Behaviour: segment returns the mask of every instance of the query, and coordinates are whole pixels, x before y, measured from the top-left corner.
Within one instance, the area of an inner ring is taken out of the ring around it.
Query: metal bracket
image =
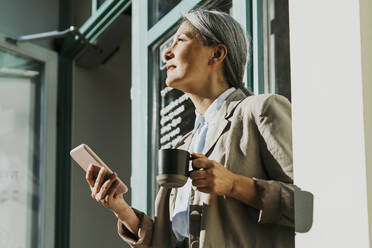
[[[5,40],[9,43],[15,45],[20,42],[24,42],[40,40],[51,39],[59,38],[63,38],[75,35],[76,36],[85,44],[91,45],[91,46],[95,47],[95,45],[91,44],[85,37],[83,34],[81,34],[77,28],[73,26],[71,26],[71,27],[65,30],[61,31],[53,31],[34,34],[21,36],[16,38],[10,37],[6,37]]]

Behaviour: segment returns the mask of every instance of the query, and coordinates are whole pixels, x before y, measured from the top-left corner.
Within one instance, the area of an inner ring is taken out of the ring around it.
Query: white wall
[[[368,196],[369,218],[369,231],[370,243],[372,239],[372,210],[371,212],[372,204],[372,153],[371,155],[372,147],[372,30],[371,26],[372,22],[372,0],[360,0],[361,29],[362,60],[363,93],[364,113],[365,141],[365,150],[367,173],[368,178],[367,187]]]
[[[127,29],[123,28],[122,32],[127,32],[128,36],[122,43],[119,51],[104,65],[88,70],[75,66],[73,82],[73,107],[72,146],[74,147],[82,143],[88,144],[119,176],[128,186],[130,185],[131,165],[131,109],[130,96],[131,74],[131,54],[130,17]],[[85,173],[73,162],[71,174],[71,211],[70,234],[70,248],[99,248],[108,247],[113,248],[118,247],[122,248],[127,246],[117,234],[117,221],[113,213],[103,207],[90,197],[90,190],[85,180]],[[126,200],[130,203],[130,191],[126,196]]]
[[[306,233],[297,233],[296,238],[296,247],[356,247],[361,248],[369,246],[366,171],[363,105],[363,94],[359,2],[350,0],[314,0],[310,1],[299,0],[290,2],[290,28],[293,123],[294,171],[295,183],[304,190],[311,192],[314,197],[314,215],[312,228]],[[371,27],[365,23],[362,29],[367,29]],[[364,47],[371,49],[371,42]],[[361,0],[365,6],[368,0]],[[369,93],[369,104],[371,98]]]

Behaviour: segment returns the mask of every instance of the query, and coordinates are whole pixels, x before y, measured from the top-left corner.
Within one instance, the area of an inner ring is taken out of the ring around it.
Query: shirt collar
[[[195,111],[196,117],[194,128],[197,129],[204,124],[205,120],[208,124],[208,125],[212,123],[216,120],[216,116],[218,112],[221,108],[223,103],[226,99],[235,89],[234,87],[231,87],[218,96],[214,101],[208,108],[204,114],[204,115],[199,114],[197,111]]]

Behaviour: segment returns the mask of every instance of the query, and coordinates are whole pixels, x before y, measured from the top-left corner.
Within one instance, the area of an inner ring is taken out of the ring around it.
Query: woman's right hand
[[[91,191],[91,195],[93,199],[100,203],[107,208],[113,211],[116,216],[133,234],[137,235],[138,231],[139,224],[139,220],[134,211],[126,202],[123,197],[123,193],[117,193],[120,187],[122,182],[118,180],[117,173],[109,174],[106,168],[98,166],[91,164],[88,168],[86,174],[86,179],[90,187]]]
[[[109,174],[106,168],[98,166],[91,164],[88,168],[86,174],[86,179],[90,187],[91,191],[91,195],[93,199],[100,203],[105,207],[113,211],[117,215],[123,211],[129,206],[125,201],[122,193],[117,193],[121,183],[118,178],[116,173]]]

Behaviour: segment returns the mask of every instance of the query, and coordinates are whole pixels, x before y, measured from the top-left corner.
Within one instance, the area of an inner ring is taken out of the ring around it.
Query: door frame
[[[11,44],[6,41],[6,35],[0,33],[0,49],[17,55],[35,60],[44,64],[44,78],[42,76],[40,100],[40,139],[43,141],[40,145],[40,171],[41,175],[40,200],[40,214],[41,218],[40,233],[40,247],[45,248],[54,247],[55,243],[54,239],[55,235],[55,204],[56,194],[55,190],[56,174],[56,137],[57,129],[56,125],[57,109],[57,74],[58,54],[52,51],[30,43]]]

